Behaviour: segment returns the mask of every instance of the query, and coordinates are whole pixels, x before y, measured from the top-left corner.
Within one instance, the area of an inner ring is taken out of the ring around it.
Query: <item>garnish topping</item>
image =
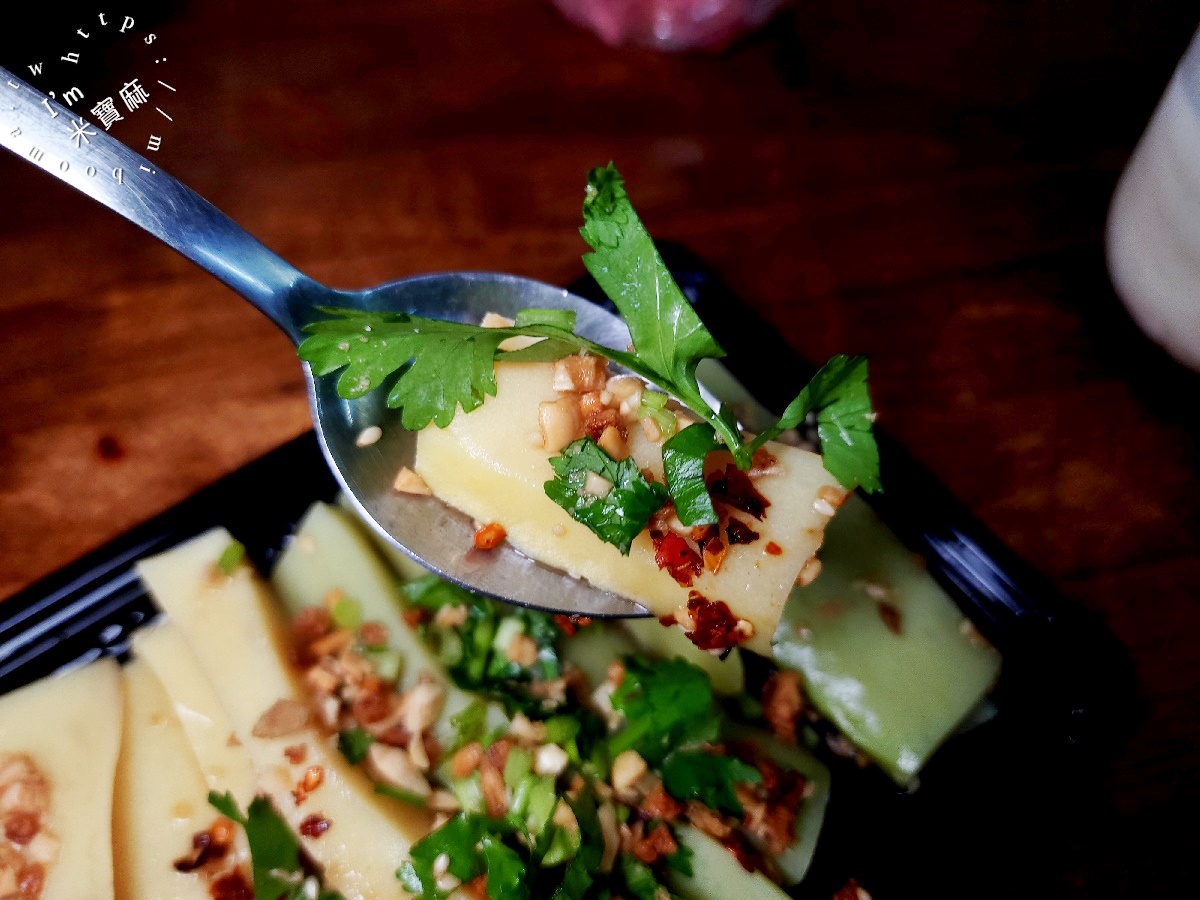
[[[648,481],[631,458],[616,461],[591,438],[581,438],[564,448],[561,454],[550,460],[556,478],[545,483],[546,494],[578,521],[586,525],[603,540],[617,547],[623,554],[627,554],[635,537],[645,528],[651,517],[667,501],[667,488],[656,482]],[[589,473],[599,476],[610,486],[604,494],[589,492]]]
[[[339,892],[323,888],[314,891],[312,886],[319,882],[296,837],[268,799],[260,796],[253,799],[244,815],[230,792],[220,794],[214,791],[208,795],[208,802],[227,818],[243,826],[250,848],[255,900],[345,900]]]
[[[834,356],[786,408],[780,420],[747,442],[729,409],[711,407],[702,394],[695,372],[700,361],[726,355],[677,286],[628,198],[621,175],[611,163],[589,173],[581,233],[592,250],[583,257],[585,266],[616,305],[631,333],[633,352],[603,347],[574,333],[575,317],[569,310],[521,310],[512,326],[488,327],[436,320],[405,314],[322,308],[330,318],[310,324],[298,352],[318,376],[342,370],[337,387],[340,396],[351,400],[389,383],[387,405],[402,408],[402,426],[415,431],[432,423],[445,428],[459,411],[470,412],[496,393],[495,362],[555,361],[580,351],[606,358],[661,388],[705,420],[670,436],[663,448],[668,490],[683,524],[715,524],[718,518],[703,480],[703,461],[709,452],[723,446],[741,470],[750,470],[755,450],[787,429],[798,427],[814,413],[826,469],[846,488],[880,489],[878,450],[871,430],[874,417],[867,388],[867,363],[864,357]],[[628,512],[614,501],[581,504],[577,487],[560,487],[551,496],[602,538],[627,551],[632,523],[640,520],[648,499],[644,491],[617,495],[634,503]],[[650,392],[643,397],[644,411],[664,436],[674,431],[674,417]],[[542,339],[518,350],[501,349],[506,339],[523,336]],[[590,470],[605,464],[590,453],[583,461]],[[555,484],[569,478],[560,472]]]

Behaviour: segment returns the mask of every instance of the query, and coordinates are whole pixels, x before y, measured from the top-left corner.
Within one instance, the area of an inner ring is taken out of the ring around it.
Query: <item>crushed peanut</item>
[[[279,700],[263,713],[253,727],[252,734],[260,738],[275,738],[287,736],[297,733],[308,725],[310,718],[309,710],[304,704],[294,699],[285,698]]]
[[[416,473],[408,467],[402,467],[397,474],[392,485],[394,492],[422,496],[432,496],[432,491],[424,480]]]

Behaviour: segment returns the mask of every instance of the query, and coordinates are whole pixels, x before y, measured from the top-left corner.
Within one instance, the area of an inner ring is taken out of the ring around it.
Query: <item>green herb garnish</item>
[[[311,877],[298,840],[267,798],[260,796],[252,800],[244,815],[231,793],[209,792],[208,801],[218,812],[242,826],[246,833],[251,855],[251,866],[256,900],[308,900],[313,896],[318,900],[345,900],[339,892],[322,888],[316,896],[305,891],[305,881]]]
[[[736,758],[698,751],[676,751],[667,756],[661,768],[664,787],[671,796],[679,800],[697,800],[711,808],[738,816],[742,815],[743,809],[734,789],[735,784],[759,784],[762,779],[758,770]]]
[[[533,715],[544,710],[543,701],[528,695],[527,686],[531,680],[550,680],[561,676],[561,664],[556,643],[561,634],[551,615],[538,610],[514,607],[474,594],[431,575],[406,583],[404,590],[410,605],[436,614],[441,608],[463,606],[467,616],[461,625],[445,628],[432,623],[421,626],[423,636],[439,654],[456,683],[462,688],[496,697],[511,710],[520,709]],[[510,639],[521,634],[533,641],[537,651],[532,665],[523,665],[509,658],[507,651]],[[473,734],[483,721],[465,718],[464,722]]]
[[[651,765],[659,765],[673,749],[716,739],[719,727],[719,716],[709,678],[703,670],[680,658],[650,660],[630,656],[625,661],[625,674],[621,684],[612,694],[612,708],[625,714],[628,724],[609,739],[609,751],[614,757],[623,750],[634,749]]]
[[[709,453],[719,448],[713,428],[706,423],[697,423],[682,430],[663,443],[662,452],[663,463],[668,489],[674,503],[678,517],[684,525],[693,526],[718,523],[718,517],[704,478],[704,464]]]
[[[337,741],[338,748],[350,763],[359,764],[365,759],[370,746],[374,743],[374,739],[364,728],[357,727],[339,733]]]
[[[659,483],[648,481],[632,458],[616,461],[591,438],[583,438],[572,443],[550,461],[556,477],[544,484],[546,494],[578,521],[584,524],[603,540],[617,547],[623,554],[627,554],[635,537],[645,528],[651,517],[667,501],[667,489]],[[611,488],[604,494],[589,493],[586,489],[588,472],[598,475],[610,484]]]
[[[227,576],[231,576],[245,559],[245,546],[237,540],[233,540],[224,548],[217,561],[217,567],[221,573]]]
[[[318,376],[344,369],[337,383],[338,395],[351,400],[390,382],[387,405],[402,408],[401,422],[408,429],[448,425],[459,409],[468,413],[496,394],[495,361],[549,361],[583,350],[605,357],[674,396],[706,422],[708,433],[682,431],[667,442],[674,459],[668,472],[668,490],[686,524],[712,524],[717,518],[695,463],[702,450],[724,445],[742,470],[750,469],[754,450],[786,429],[798,427],[814,412],[826,468],[846,489],[880,490],[878,449],[871,429],[874,417],[867,389],[867,363],[863,357],[836,356],[827,363],[787,407],[781,420],[748,442],[744,441],[730,409],[713,409],[702,395],[696,373],[699,362],[726,355],[683,295],[630,202],[620,175],[611,163],[589,173],[581,234],[591,248],[582,261],[616,306],[631,333],[633,352],[603,347],[574,333],[574,313],[561,310],[523,310],[512,327],[490,328],[393,313],[323,308],[329,319],[311,324],[298,352]],[[577,485],[565,483],[577,468],[556,475],[552,497],[603,539],[628,551],[630,523],[616,527],[624,510],[617,503],[581,505]],[[618,496],[631,502],[627,523],[641,521],[650,500],[644,490]],[[545,339],[521,350],[502,351],[499,344],[516,335]],[[666,410],[647,402],[643,411],[671,429]],[[590,455],[580,464],[603,466]]]
[[[723,357],[725,353],[705,327],[670,274],[628,198],[622,177],[611,163],[589,173],[581,233],[594,252],[584,255],[584,264],[621,313],[629,327],[639,366],[625,365],[668,392],[706,420],[733,455],[739,469],[749,469],[754,449],[784,430],[798,426],[810,412],[817,411],[819,421],[829,424],[820,434],[827,468],[848,489],[861,484],[868,491],[879,490],[877,450],[871,430],[873,416],[866,390],[866,363],[862,358],[834,357],[788,407],[780,422],[746,445],[733,419],[726,410],[713,410],[701,394],[695,372],[701,359]]]

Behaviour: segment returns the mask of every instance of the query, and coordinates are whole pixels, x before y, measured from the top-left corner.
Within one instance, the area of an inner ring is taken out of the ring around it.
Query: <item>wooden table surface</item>
[[[986,523],[1080,604],[1100,614],[1132,653],[1151,712],[1097,789],[1094,833],[1072,842],[1050,896],[1176,897],[1192,892],[1199,782],[1200,483],[1197,476],[1199,378],[1170,361],[1131,326],[1107,281],[1102,250],[1103,218],[1116,178],[1191,32],[1197,15],[1169,2],[1067,4],[956,2],[803,3],[723,54],[673,55],[607,47],[536,0],[354,0],[243,5],[192,0],[153,14],[141,3],[126,35],[96,23],[89,4],[4,35],[0,62],[45,88],[64,91],[76,72],[55,58],[76,51],[93,62],[106,39],[105,66],[78,82],[88,106],[138,75],[151,100],[111,130],[139,148],[152,132],[163,140],[155,159],[315,279],[350,288],[435,269],[497,269],[563,284],[580,274],[579,207],[587,168],[615,159],[652,233],[687,243],[808,358],[843,351],[869,354],[881,420]],[[286,339],[228,289],[128,224],[10,155],[0,153],[0,347],[0,598],[10,594],[309,427],[299,369]],[[40,81],[27,67],[48,60]]]

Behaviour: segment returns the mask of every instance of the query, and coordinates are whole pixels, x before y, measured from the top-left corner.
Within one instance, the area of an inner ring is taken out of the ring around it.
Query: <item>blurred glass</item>
[[[568,19],[595,32],[604,42],[612,46],[639,45],[674,51],[694,49],[720,50],[738,37],[761,27],[787,0],[554,0],[555,4]]]
[[[1175,72],[1118,185],[1110,211],[1107,232],[1107,260],[1114,287],[1135,320],[1146,333],[1184,364],[1200,371],[1200,33],[1196,34]]]

